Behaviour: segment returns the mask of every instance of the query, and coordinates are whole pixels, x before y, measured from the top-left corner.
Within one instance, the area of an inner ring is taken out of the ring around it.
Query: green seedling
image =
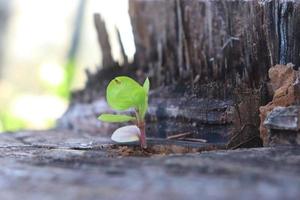
[[[148,96],[150,85],[149,79],[147,78],[142,86],[134,80],[129,77],[124,76],[120,76],[113,79],[109,84],[106,90],[106,99],[110,107],[117,111],[124,111],[130,109],[134,109],[135,115],[133,116],[128,115],[110,114],[101,114],[98,119],[105,122],[132,122],[137,126],[128,126],[122,127],[118,129],[113,133],[112,138],[114,141],[121,142],[128,142],[132,141],[139,140],[142,148],[146,148],[147,146],[146,142],[145,123],[145,115],[147,111],[148,107]]]

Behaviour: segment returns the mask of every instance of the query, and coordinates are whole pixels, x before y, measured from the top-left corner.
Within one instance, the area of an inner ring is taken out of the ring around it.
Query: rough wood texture
[[[277,63],[285,64],[291,62],[299,67],[300,39],[300,1],[283,1],[279,0],[261,1],[254,0],[248,1],[241,0],[237,1],[184,0],[168,1],[159,0],[155,1],[137,0],[130,0],[129,8],[137,51],[135,59],[137,65],[143,67],[150,77],[154,86],[181,84],[187,86],[187,90],[191,90],[190,95],[211,100],[215,99],[232,102],[228,107],[234,108],[236,117],[230,123],[226,123],[227,127],[235,127],[221,130],[225,132],[231,132],[232,136],[240,133],[245,125],[250,124],[257,128],[259,124],[258,111],[259,106],[267,103],[270,99],[266,83],[268,79],[267,73],[269,68]],[[249,129],[248,134],[250,139],[258,131]],[[214,112],[208,111],[212,116]],[[207,105],[209,111],[210,105]]]
[[[136,48],[136,53],[133,65],[138,68],[127,68],[132,70],[130,75],[141,82],[146,76],[150,77],[152,88],[150,99],[150,110],[147,120],[151,134],[163,137],[188,131],[192,131],[195,137],[202,139],[208,138],[216,142],[229,142],[234,147],[242,145],[246,141],[250,141],[258,137],[259,117],[259,107],[268,103],[271,99],[267,86],[268,78],[267,73],[269,68],[277,63],[293,62],[297,68],[300,63],[300,13],[300,1],[265,0],[239,0],[235,1],[227,0],[176,0],[172,1],[156,0],[129,0],[129,10]],[[80,103],[87,104],[101,100],[104,86],[99,87],[99,81],[106,84],[113,75],[125,73],[124,68],[110,70],[100,70],[96,75],[90,76],[86,89],[74,96],[74,102],[81,98]],[[63,127],[78,127],[77,119],[95,118],[102,110],[92,110],[93,115],[85,116],[77,116],[72,119],[72,106],[66,115],[69,120],[65,120]],[[96,132],[101,125],[99,121],[97,126],[89,126],[89,130]]]
[[[299,199],[300,193],[300,148],[293,146],[277,146],[273,148],[264,148],[228,151],[214,151],[190,154],[164,155],[148,157],[117,157],[109,151],[109,138],[102,136],[113,127],[106,127],[95,118],[101,112],[110,111],[104,103],[103,96],[105,86],[112,77],[122,73],[126,73],[140,80],[146,75],[150,75],[155,90],[151,92],[149,114],[147,118],[149,133],[159,138],[188,131],[193,131],[196,136],[212,143],[228,143],[228,148],[250,147],[258,145],[258,107],[269,99],[266,85],[268,68],[275,63],[293,62],[299,65],[299,2],[274,0],[266,1],[179,0],[175,1],[151,0],[130,0],[130,11],[137,48],[135,64],[140,67],[129,70],[112,68],[107,68],[89,77],[86,89],[73,95],[73,101],[68,111],[60,121],[60,127],[77,130],[73,132],[62,130],[10,133],[0,135],[0,199],[30,199],[34,200],[47,199],[145,199],[273,199]]]
[[[262,0],[239,1],[219,0],[180,0],[168,1],[158,0],[154,1],[140,0],[130,0],[130,12],[137,50],[136,61],[141,66],[146,67],[157,85],[175,83],[179,80],[186,81],[190,84],[201,85],[215,81],[223,84],[226,92],[220,91],[220,96],[226,98],[232,87],[236,87],[241,84],[251,88],[260,88],[262,82],[266,80],[268,68],[278,63],[284,64],[291,62],[299,66],[300,62],[299,54],[300,50],[299,44],[300,26],[300,2],[275,0],[266,1]]]
[[[139,65],[145,67],[155,86],[180,83],[191,86],[194,94],[200,97],[223,99],[232,99],[237,106],[235,106],[237,112],[242,114],[245,119],[240,123],[235,123],[236,130],[241,129],[247,122],[258,126],[258,106],[266,104],[270,97],[266,89],[267,72],[270,67],[277,63],[285,64],[290,61],[299,66],[299,51],[300,3],[296,1],[282,1],[278,0],[264,1],[223,1],[219,0],[215,1],[191,0],[161,1],[130,0],[130,12],[135,38],[135,43],[137,48],[136,61]],[[249,97],[253,98],[252,102],[246,102]]]
[[[263,148],[247,150],[223,151],[215,151],[198,154],[143,157],[115,157],[107,153],[105,146],[107,139],[80,133],[53,131],[49,131],[9,133],[0,135],[0,193],[1,199],[14,200],[24,199],[37,200],[47,200],[62,199],[67,200],[122,199],[126,200],[133,199],[168,199],[172,200],[183,199],[268,199],[272,200],[291,199],[299,199],[300,193],[299,187],[300,183],[300,149],[292,147]]]
[[[111,53],[111,47],[108,34],[104,20],[101,18],[100,14],[94,14],[94,19],[95,27],[97,32],[98,40],[99,43],[101,48],[102,58],[102,67],[109,67],[113,66],[117,64],[114,60]]]
[[[300,107],[298,106],[289,106],[287,107],[277,107],[272,110],[267,116],[265,122],[264,120],[264,124],[268,129],[268,144],[271,145],[300,145]]]

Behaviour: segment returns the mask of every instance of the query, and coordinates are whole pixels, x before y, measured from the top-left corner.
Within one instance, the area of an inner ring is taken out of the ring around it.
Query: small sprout
[[[146,142],[145,125],[145,115],[148,109],[148,95],[150,87],[150,83],[148,77],[142,86],[134,80],[128,77],[124,76],[120,76],[113,79],[109,84],[106,91],[106,97],[107,101],[111,108],[118,111],[124,111],[133,108],[135,112],[135,116],[124,115],[104,114],[100,115],[98,119],[105,122],[127,122],[131,121],[137,125],[135,126],[125,126],[118,129],[114,132],[112,136],[112,140],[119,142],[130,142],[134,141],[139,140],[142,148],[146,148],[147,146]]]

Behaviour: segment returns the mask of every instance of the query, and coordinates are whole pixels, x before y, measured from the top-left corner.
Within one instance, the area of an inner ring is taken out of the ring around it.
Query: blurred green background
[[[84,69],[89,68],[92,72],[97,67],[101,67],[101,50],[99,46],[93,20],[93,13],[100,13],[106,21],[112,47],[112,53],[115,60],[122,62],[120,55],[120,47],[117,46],[115,28],[119,29],[124,47],[129,59],[133,59],[134,47],[128,13],[128,0],[11,0],[0,0],[0,132],[7,131],[13,131],[21,129],[45,129],[54,125],[56,119],[60,117],[66,110],[68,103],[70,91],[84,86],[85,80]]]

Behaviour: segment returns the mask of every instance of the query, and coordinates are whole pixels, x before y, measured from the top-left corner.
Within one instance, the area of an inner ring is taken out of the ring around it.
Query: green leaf
[[[144,104],[146,96],[146,93],[143,87],[138,83],[129,77],[123,76],[119,76],[121,77],[117,77],[110,82],[107,88],[106,95],[107,101],[108,103],[113,109],[123,111],[121,110],[126,110],[133,107],[137,109],[143,104]]]
[[[143,87],[147,95],[149,92],[150,86],[150,82],[148,77],[147,77],[143,85]]]
[[[103,114],[99,116],[98,119],[105,122],[125,122],[132,121],[136,120],[136,118],[131,116],[125,115],[121,115],[107,114]]]

